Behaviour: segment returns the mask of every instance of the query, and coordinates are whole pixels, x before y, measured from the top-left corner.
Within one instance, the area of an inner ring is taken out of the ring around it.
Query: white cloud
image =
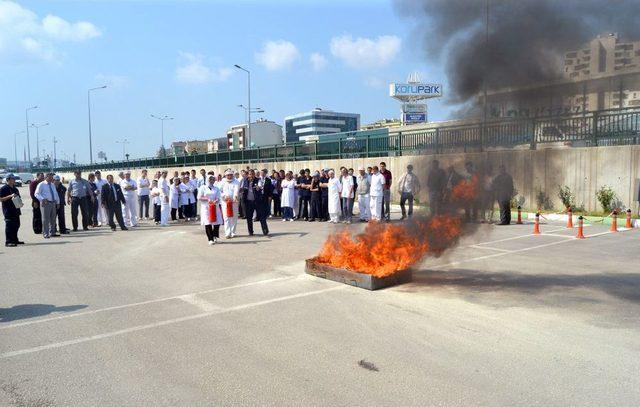
[[[223,68],[210,68],[203,63],[203,55],[195,54],[184,52],[180,52],[180,64],[176,70],[176,79],[180,82],[190,84],[206,84],[214,81],[219,82],[225,81],[232,75],[233,71],[231,68],[221,67]]]
[[[327,60],[325,56],[319,53],[312,53],[309,58],[311,64],[314,71],[320,71],[324,69],[327,65]]]
[[[269,70],[274,71],[286,69],[290,69],[295,61],[301,56],[296,46],[291,42],[283,40],[279,40],[275,41],[266,41],[261,51],[256,53],[255,56],[256,62],[262,65]]]
[[[20,61],[25,59],[48,60],[54,60],[61,54],[58,48],[62,42],[80,42],[89,40],[101,35],[100,30],[93,24],[85,21],[75,22],[69,22],[58,16],[48,15],[41,20],[34,12],[12,1],[0,0],[0,55],[10,60]]]
[[[379,36],[375,39],[365,38],[358,38],[354,39],[349,35],[339,36],[332,38],[330,45],[331,53],[336,57],[343,60],[349,66],[353,68],[362,69],[373,68],[388,65],[396,56],[399,52],[401,47],[401,38],[391,35]]]

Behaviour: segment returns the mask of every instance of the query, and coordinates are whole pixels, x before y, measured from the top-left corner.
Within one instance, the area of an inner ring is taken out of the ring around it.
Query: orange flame
[[[461,233],[461,222],[459,218],[448,218],[444,216],[437,216],[433,218],[416,220],[412,225],[398,225],[370,222],[362,233],[352,236],[350,231],[344,230],[328,238],[316,260],[320,263],[339,268],[344,268],[349,270],[381,277],[387,276],[410,267],[419,261],[428,253],[438,255],[457,241]]]
[[[427,218],[417,218],[409,223],[394,224],[370,222],[361,234],[353,234],[348,229],[329,236],[319,254],[315,259],[319,263],[356,272],[382,277],[388,276],[412,266],[428,255],[436,257],[457,243],[463,232],[462,223],[458,209],[478,198],[479,179],[476,175],[469,180],[464,180],[452,188],[448,203],[450,207],[450,213]]]

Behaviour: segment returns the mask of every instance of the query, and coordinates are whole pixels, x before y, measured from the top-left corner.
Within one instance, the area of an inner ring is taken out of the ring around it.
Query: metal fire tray
[[[368,274],[355,272],[340,268],[336,268],[323,264],[317,262],[314,257],[306,260],[305,271],[306,273],[314,276],[331,280],[369,290],[375,290],[392,286],[409,282],[412,280],[412,269],[407,269],[396,272],[392,275],[384,277],[378,277]]]

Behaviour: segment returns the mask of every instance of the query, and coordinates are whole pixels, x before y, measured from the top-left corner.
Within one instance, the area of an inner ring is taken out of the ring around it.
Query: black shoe
[[[83,228],[83,231],[88,231],[89,230],[88,226],[87,228]]]
[[[74,227],[73,232],[77,232],[78,230],[79,229],[75,228]]]
[[[314,222],[317,220],[313,219],[309,219],[308,222]]]
[[[52,234],[51,237],[59,237],[62,235],[58,234]]]
[[[125,231],[130,230],[126,227],[122,227],[121,230]]]
[[[68,231],[65,231],[61,232],[61,234],[70,234],[70,232]]]
[[[249,233],[249,236],[254,236],[254,233]]]
[[[5,247],[17,247],[17,244],[15,243],[5,243]]]
[[[111,228],[111,229],[114,233],[116,230],[115,226],[114,228]]]
[[[15,242],[17,245],[23,245],[26,243],[23,241],[19,241]]]

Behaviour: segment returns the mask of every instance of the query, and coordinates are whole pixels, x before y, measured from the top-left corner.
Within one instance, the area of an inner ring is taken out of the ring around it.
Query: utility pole
[[[18,172],[19,172],[19,168],[17,150],[17,136],[23,133],[25,133],[25,131],[21,131],[14,133],[14,154],[15,164]]]
[[[151,114],[151,117],[157,119],[161,121],[161,140],[162,156],[164,157],[166,156],[164,144],[164,121],[167,120],[174,120],[174,118],[167,115],[162,116],[158,116]]]
[[[101,89],[105,89],[107,86],[105,85],[103,86],[89,89],[87,92],[88,99],[88,111],[89,133],[89,137],[90,159],[90,164],[93,164],[92,147],[92,136],[91,115],[91,104],[90,100],[91,92],[97,90]]]
[[[122,144],[123,152],[123,161],[126,160],[126,144],[129,144],[129,142],[126,138],[121,141],[116,141],[117,144]]]
[[[239,69],[247,73],[248,77],[248,93],[247,122],[247,139],[244,148],[251,147],[251,111],[252,113],[251,106],[251,80],[250,71],[244,68],[237,64],[233,65],[238,69]]]
[[[27,108],[25,111],[26,125],[27,146],[28,156],[29,168],[31,168],[32,167],[30,151],[29,129],[29,119],[28,112],[31,110],[36,109],[39,107],[37,106],[38,105]]]
[[[52,169],[55,169],[57,162],[56,147],[56,143],[57,145],[58,141],[54,135],[53,140],[53,165]]]

